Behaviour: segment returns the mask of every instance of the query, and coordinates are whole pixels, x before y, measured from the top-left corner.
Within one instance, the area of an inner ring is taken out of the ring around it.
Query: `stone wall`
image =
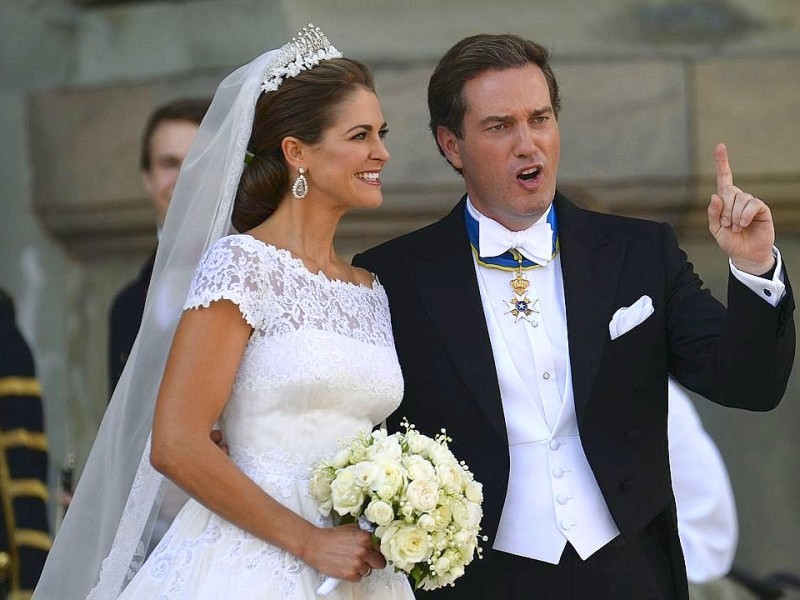
[[[71,451],[84,460],[107,399],[106,364],[107,309],[116,290],[135,274],[154,242],[153,216],[139,183],[137,155],[141,127],[151,108],[174,96],[209,94],[225,72],[283,41],[309,20],[320,25],[343,50],[374,65],[385,115],[391,128],[388,144],[393,157],[385,175],[385,203],[378,211],[348,215],[341,227],[337,246],[344,256],[443,215],[461,193],[462,184],[437,153],[426,127],[425,86],[436,59],[458,38],[481,31],[514,31],[539,40],[555,50],[555,65],[563,90],[561,188],[602,209],[672,222],[699,271],[724,299],[725,261],[705,231],[705,204],[713,186],[713,145],[727,141],[737,184],[770,201],[778,222],[779,243],[789,268],[800,261],[800,161],[800,12],[794,0],[597,0],[590,5],[580,0],[507,1],[487,7],[485,1],[361,0],[212,0],[108,3],[104,6],[60,0],[0,3],[0,164],[4,213],[0,226],[0,284],[16,297],[22,329],[34,347],[44,387],[54,470]],[[794,377],[784,405],[770,415],[746,415],[701,403],[699,407],[730,467],[741,516],[740,563],[761,573],[796,566],[800,537],[798,458],[800,446],[793,428],[800,415],[800,384]]]

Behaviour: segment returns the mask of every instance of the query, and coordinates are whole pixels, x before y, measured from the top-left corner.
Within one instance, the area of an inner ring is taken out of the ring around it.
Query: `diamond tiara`
[[[282,47],[278,56],[271,64],[265,72],[261,88],[263,92],[276,91],[285,79],[297,76],[301,71],[310,69],[323,60],[342,57],[342,53],[333,46],[323,32],[317,27],[310,23],[289,42]]]

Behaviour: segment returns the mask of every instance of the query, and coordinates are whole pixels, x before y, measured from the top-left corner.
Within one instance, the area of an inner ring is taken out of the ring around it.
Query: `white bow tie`
[[[485,257],[491,257],[498,256],[511,249],[517,249],[524,257],[541,265],[545,265],[552,259],[553,249],[552,229],[550,223],[545,220],[538,222],[526,230],[514,232],[510,231],[496,221],[484,217],[479,224],[479,255]]]

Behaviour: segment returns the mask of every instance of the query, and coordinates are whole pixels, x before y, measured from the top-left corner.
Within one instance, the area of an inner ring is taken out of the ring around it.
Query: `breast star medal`
[[[512,251],[519,264],[518,269],[514,277],[510,282],[514,294],[510,301],[504,301],[509,309],[505,314],[511,314],[515,319],[515,323],[521,320],[530,322],[534,327],[538,326],[538,321],[531,319],[531,315],[540,313],[538,306],[539,300],[531,301],[527,295],[527,291],[530,285],[522,270],[522,256],[516,249]]]

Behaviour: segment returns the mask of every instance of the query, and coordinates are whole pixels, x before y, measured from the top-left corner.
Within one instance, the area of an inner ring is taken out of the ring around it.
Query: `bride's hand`
[[[355,582],[368,575],[373,568],[378,569],[385,567],[386,561],[380,552],[373,546],[371,534],[361,530],[355,523],[331,528],[314,528],[313,532],[307,539],[301,558],[318,571],[332,577]]]

